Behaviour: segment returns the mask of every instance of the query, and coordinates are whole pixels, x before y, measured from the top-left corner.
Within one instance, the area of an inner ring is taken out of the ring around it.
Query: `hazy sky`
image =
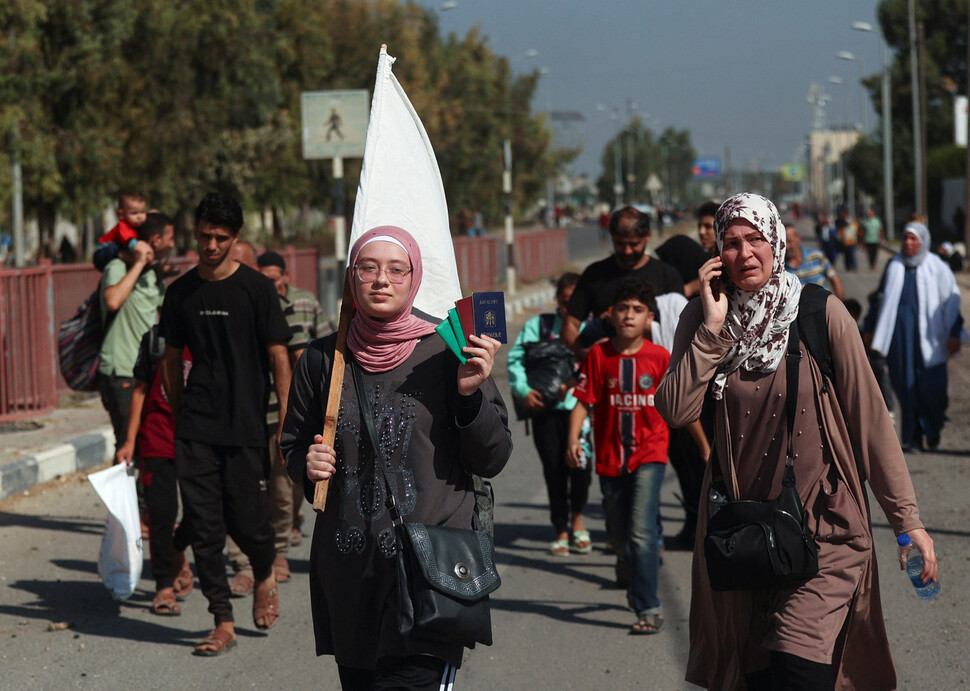
[[[725,147],[730,147],[732,169],[773,168],[793,160],[811,128],[814,115],[807,99],[812,81],[821,83],[833,100],[828,104],[826,122],[836,126],[846,121],[846,91],[853,100],[853,120],[862,123],[858,63],[835,58],[839,51],[849,51],[862,61],[867,76],[880,70],[879,36],[850,29],[855,20],[876,25],[876,0],[467,0],[458,0],[456,8],[439,12],[441,33],[463,35],[478,25],[495,53],[511,58],[516,72],[545,67],[533,105],[534,110],[580,111],[587,120],[556,132],[560,145],[583,144],[585,149],[572,170],[599,176],[602,148],[618,129],[611,110],[618,105],[625,123],[628,99],[636,105],[635,113],[656,131],[667,126],[690,129],[697,156],[725,158]],[[878,117],[865,97],[870,129],[878,127]],[[427,8],[441,8],[443,1],[420,0]],[[843,77],[847,87],[828,83],[829,76]]]

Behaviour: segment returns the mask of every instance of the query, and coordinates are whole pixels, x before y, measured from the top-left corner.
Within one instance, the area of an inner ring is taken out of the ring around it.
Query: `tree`
[[[109,200],[123,190],[143,191],[151,205],[185,218],[205,191],[219,190],[238,195],[249,210],[272,210],[274,233],[281,239],[283,209],[332,208],[330,162],[301,159],[300,96],[306,90],[371,89],[381,42],[400,60],[396,72],[423,121],[440,160],[447,195],[453,210],[466,206],[496,218],[501,213],[502,141],[508,137],[513,143],[516,209],[526,208],[570,153],[552,151],[552,134],[544,118],[530,112],[538,74],[513,76],[506,59],[494,55],[480,31],[442,40],[434,13],[413,2],[393,0],[220,0],[213,3],[172,3],[161,0],[9,0],[0,9],[0,29],[17,41],[0,44],[0,133],[7,149],[15,145],[23,164],[26,214],[38,218],[48,235],[57,213],[79,222],[99,214]],[[348,209],[352,209],[360,162],[348,161],[345,169]],[[1,198],[9,209],[9,170],[0,165]]]
[[[616,198],[614,188],[616,181],[617,155],[619,159],[620,180],[624,183],[625,196],[629,194],[628,184],[632,176],[634,187],[633,194],[634,202],[645,197],[644,185],[651,175],[656,175],[664,185],[663,197],[674,203],[685,198],[687,186],[692,174],[692,166],[695,155],[691,142],[689,131],[668,127],[657,137],[653,130],[644,126],[639,118],[634,117],[624,129],[606,145],[601,159],[604,173],[598,182],[600,198],[611,203],[615,207],[620,205],[622,200]]]
[[[952,93],[967,93],[967,0],[923,0],[915,4],[917,21],[924,25],[925,46],[923,51],[926,77],[926,149],[928,190],[930,198],[939,197],[939,189],[943,178],[955,172],[941,162],[950,158],[944,154],[935,154],[938,149],[952,146],[953,118]],[[892,90],[891,94],[894,189],[896,206],[915,208],[913,159],[912,100],[908,14],[908,0],[882,0],[877,9],[878,22],[892,54],[891,70]],[[874,161],[870,149],[875,143],[863,138],[849,155],[848,166],[862,189],[881,197],[883,193],[881,176],[874,179],[869,174]],[[864,80],[877,111],[882,112],[880,75],[876,74]],[[931,204],[930,212],[931,222],[936,222],[937,205]],[[875,139],[881,151],[882,136],[880,127]],[[878,166],[881,171],[881,154]]]

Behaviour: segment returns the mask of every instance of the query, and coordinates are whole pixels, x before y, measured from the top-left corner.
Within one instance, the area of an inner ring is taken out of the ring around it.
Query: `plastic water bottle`
[[[913,585],[917,596],[922,599],[930,599],[936,597],[940,591],[940,581],[923,583],[921,577],[924,566],[924,561],[922,553],[916,545],[911,543],[911,539],[908,534],[904,533],[897,537],[899,552],[900,562],[905,564],[905,570]]]

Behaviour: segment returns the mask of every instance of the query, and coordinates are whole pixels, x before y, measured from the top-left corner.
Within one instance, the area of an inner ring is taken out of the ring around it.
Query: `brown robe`
[[[795,468],[798,490],[819,546],[819,574],[797,588],[767,591],[716,592],[710,588],[701,538],[697,541],[693,558],[689,656],[686,680],[709,689],[745,689],[744,673],[767,667],[769,650],[777,650],[819,662],[833,662],[838,670],[836,689],[895,689],[896,678],[881,610],[870,511],[863,481],[868,480],[896,535],[922,527],[911,479],[888,412],[873,376],[856,324],[838,299],[830,295],[826,308],[828,333],[835,371],[834,384],[824,391],[821,371],[802,344],[795,429]],[[774,373],[751,373],[742,368],[728,375],[723,399],[715,402],[715,444],[731,499],[769,499],[780,492],[788,436],[785,424],[786,371],[784,362]],[[711,378],[733,343],[725,330],[716,335],[704,326],[701,300],[694,300],[684,309],[676,335],[670,367],[657,389],[655,405],[671,426],[681,427],[699,418]],[[706,533],[707,515],[703,501],[698,524],[698,536]],[[707,469],[702,497],[706,497],[711,475]]]

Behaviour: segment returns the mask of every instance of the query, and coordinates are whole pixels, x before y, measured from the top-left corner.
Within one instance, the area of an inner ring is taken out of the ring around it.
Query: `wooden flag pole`
[[[334,443],[347,354],[346,337],[353,311],[353,300],[350,281],[352,272],[348,270],[345,276],[345,281],[339,319],[336,345],[330,379],[324,429],[322,433],[323,439],[323,444],[333,447]],[[314,512],[323,513],[326,507],[329,479],[320,481],[315,484],[313,506]]]

